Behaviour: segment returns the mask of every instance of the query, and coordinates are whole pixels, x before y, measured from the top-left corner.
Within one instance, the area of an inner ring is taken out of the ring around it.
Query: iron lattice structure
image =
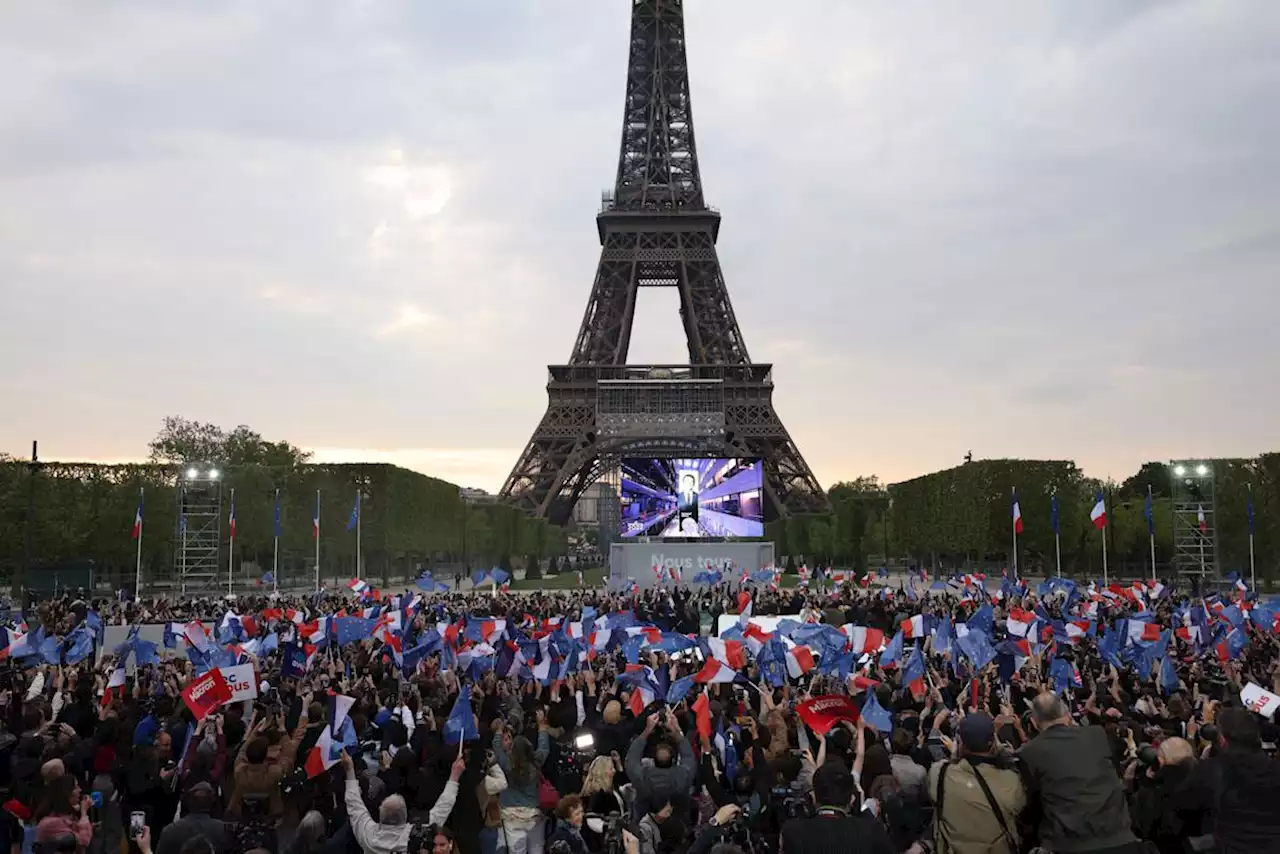
[[[1173,536],[1174,554],[1173,563],[1176,573],[1183,577],[1197,576],[1204,583],[1213,583],[1217,581],[1214,473],[1211,462],[1202,460],[1178,460],[1170,462],[1169,469],[1172,491]]]
[[[222,493],[221,482],[202,473],[196,477],[180,475],[177,486],[179,504],[175,556],[179,591],[185,595],[198,595],[214,590],[220,582],[225,583],[225,566],[221,560],[222,528]]]
[[[828,499],[773,408],[771,365],[751,363],[727,290],[716,250],[721,215],[705,203],[696,150],[686,51],[682,0],[632,0],[631,32],[621,144],[615,187],[605,197],[596,221],[602,250],[592,290],[568,365],[549,366],[549,407],[502,489],[501,496],[530,513],[563,525],[582,491],[627,456],[713,456],[761,458],[765,469],[765,501],[779,516],[828,510]],[[640,287],[677,288],[689,359],[688,365],[627,366],[637,293]]]

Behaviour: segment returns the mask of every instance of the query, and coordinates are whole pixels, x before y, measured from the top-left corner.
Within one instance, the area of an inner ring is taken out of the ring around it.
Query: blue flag
[[[1153,502],[1152,493],[1149,488],[1145,503],[1143,514],[1147,522],[1149,536],[1153,536],[1155,531],[1154,526]]]
[[[360,495],[358,491],[347,523],[346,530],[350,531],[355,529],[359,523],[360,519],[361,505]]]
[[[452,744],[479,739],[479,734],[476,728],[470,700],[470,686],[464,684],[444,724],[443,730],[445,744]]]
[[[890,733],[894,725],[891,713],[881,706],[874,691],[868,690],[866,694],[866,699],[861,711],[862,720],[882,734]]]
[[[64,643],[64,658],[66,664],[76,664],[92,655],[94,639],[93,635],[87,627],[81,626],[68,635]]]
[[[277,488],[275,497],[273,531],[276,538],[283,536],[280,497],[279,491]]]
[[[372,637],[377,624],[377,620],[368,620],[356,617],[339,617],[332,620],[335,628],[336,639],[338,646],[342,646]]]

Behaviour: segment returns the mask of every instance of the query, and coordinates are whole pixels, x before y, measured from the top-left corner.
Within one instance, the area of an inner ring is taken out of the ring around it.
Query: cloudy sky
[[[600,251],[592,218],[616,168],[629,7],[627,0],[17,0],[0,8],[0,449],[23,454],[34,437],[50,459],[139,458],[166,413],[255,429],[315,449],[322,460],[388,460],[469,485],[497,490],[545,407],[545,364],[568,358]],[[958,463],[962,455],[1076,458],[1090,475],[1125,477],[1145,458],[1252,454],[1280,447],[1280,109],[1280,4],[1274,0],[796,0],[779,16],[776,0],[688,0],[687,21],[699,152],[708,200],[725,214],[718,248],[751,355],[775,363],[777,407],[823,484],[872,472],[892,481]],[[631,361],[684,361],[674,291],[642,291]]]

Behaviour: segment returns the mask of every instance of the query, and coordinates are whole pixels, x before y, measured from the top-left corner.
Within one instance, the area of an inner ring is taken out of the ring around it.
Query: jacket
[[[541,768],[550,750],[550,736],[545,730],[538,733],[537,743],[534,753],[534,773],[530,775],[530,779],[520,780],[513,775],[509,758],[500,732],[495,734],[492,744],[495,759],[506,777],[507,787],[499,792],[499,801],[502,808],[517,807],[538,809],[539,805],[539,786],[541,778]]]
[[[262,763],[250,763],[246,754],[247,748],[253,739],[247,736],[236,758],[234,769],[234,786],[227,810],[228,816],[239,818],[244,796],[268,795],[268,816],[273,819],[279,819],[283,813],[283,802],[279,782],[293,767],[300,742],[305,734],[307,721],[304,716],[292,734],[280,744],[277,756]]]
[[[231,835],[227,824],[220,820],[212,818],[208,813],[189,813],[177,821],[164,827],[158,838],[158,843],[154,849],[154,854],[177,854],[187,841],[197,836],[202,836],[209,840],[215,852],[229,851],[231,846]]]
[[[1135,841],[1122,783],[1113,764],[1111,746],[1105,730],[1097,726],[1056,725],[1040,733],[1018,751],[1029,798],[1037,798],[1043,812],[1039,828],[1040,845],[1060,854],[1118,847]]]
[[[941,809],[934,812],[934,846],[938,854],[1016,854],[1018,841],[1017,818],[1026,806],[1026,792],[1018,772],[1011,767],[1005,769],[986,762],[959,761],[947,763],[935,763],[928,772],[928,794],[933,803],[937,804],[942,773],[946,775]],[[1015,844],[1010,846],[983,790],[975,778],[979,773],[986,782]]]
[[[87,815],[74,819],[68,816],[60,815],[50,815],[40,820],[36,828],[35,840],[41,843],[50,842],[58,836],[65,833],[74,834],[79,849],[84,850],[91,842],[93,835],[93,825]]]
[[[645,738],[637,737],[631,744],[627,752],[625,765],[628,777],[636,793],[635,814],[641,815],[659,807],[672,797],[690,795],[696,777],[697,767],[689,740],[683,737],[679,742],[679,753],[677,761],[670,768],[660,768],[643,760],[647,742]]]
[[[408,850],[410,835],[417,826],[410,823],[395,825],[384,825],[377,822],[371,817],[364,803],[358,780],[348,777],[345,782],[344,800],[351,828],[357,842],[365,854],[394,854]],[[429,814],[428,824],[440,826],[448,819],[457,797],[458,783],[450,779]]]
[[[1270,854],[1280,850],[1280,765],[1261,751],[1229,748],[1217,755],[1197,764],[1187,785],[1195,788],[1198,807],[1211,813],[1211,821],[1203,827],[1204,832],[1213,832],[1218,850],[1224,854]]]

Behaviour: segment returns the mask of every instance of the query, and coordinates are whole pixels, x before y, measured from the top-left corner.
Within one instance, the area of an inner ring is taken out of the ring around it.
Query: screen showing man
[[[686,539],[740,537],[762,537],[764,533],[762,463],[757,459],[704,458],[700,459],[632,458],[622,460],[620,535],[625,538],[648,536]]]

